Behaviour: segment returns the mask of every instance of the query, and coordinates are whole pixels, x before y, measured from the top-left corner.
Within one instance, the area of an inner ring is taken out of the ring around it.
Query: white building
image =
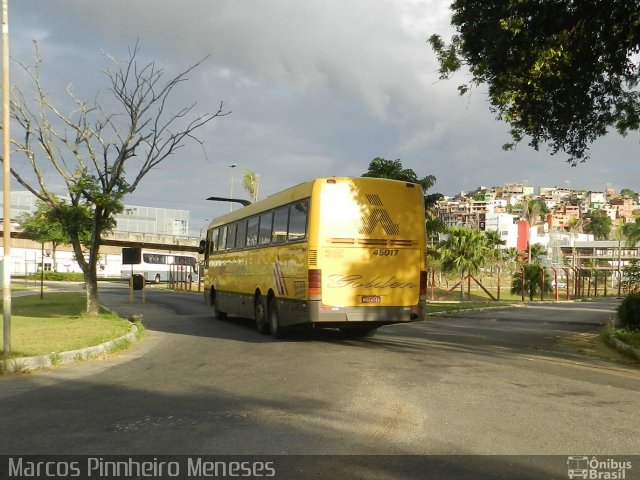
[[[485,217],[485,231],[497,231],[499,234],[501,239],[506,243],[503,248],[517,248],[518,230],[518,226],[514,221],[515,217],[513,215],[505,213],[487,213]]]
[[[189,238],[189,211],[183,210],[126,205],[122,213],[115,216],[116,226],[110,237],[123,241],[172,245],[196,244],[197,239]],[[11,275],[26,275],[38,272],[42,268],[46,271],[53,271],[56,266],[58,272],[81,272],[72,249],[69,245],[57,246],[54,260],[51,243],[41,245],[29,240],[16,238],[12,240],[11,257]],[[29,191],[11,191],[11,216],[12,228],[19,230],[19,220],[23,215],[35,212],[37,208],[37,199]],[[121,247],[102,245],[98,262],[98,276],[107,277],[119,277],[121,266]],[[4,248],[0,246],[0,253],[4,258]],[[3,199],[0,193],[0,206]]]

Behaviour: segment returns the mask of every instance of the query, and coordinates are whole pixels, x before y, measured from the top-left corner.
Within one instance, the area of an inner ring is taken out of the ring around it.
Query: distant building
[[[188,237],[190,212],[187,210],[169,209],[129,205],[125,205],[124,211],[115,216],[116,225],[114,232],[136,233],[180,236]],[[37,198],[28,191],[11,191],[11,221],[18,223],[22,215],[34,213],[37,207]],[[0,193],[0,205],[3,211],[3,200]]]
[[[115,216],[116,227],[105,239],[142,245],[155,245],[166,251],[171,251],[181,245],[195,245],[198,239],[189,237],[189,211],[185,210],[126,205],[123,211]],[[51,244],[42,245],[27,239],[17,238],[12,242],[11,259],[11,272],[15,275],[27,275],[42,270],[51,271],[55,268]],[[27,191],[11,191],[11,215],[12,230],[20,231],[19,220],[23,215],[35,212],[37,208],[37,198]],[[121,268],[121,247],[101,245],[98,265],[98,276],[119,277]],[[68,244],[57,247],[55,263],[59,272],[81,272],[72,249]],[[3,199],[0,194],[0,204],[4,213]],[[4,256],[4,249],[0,246],[0,253]]]

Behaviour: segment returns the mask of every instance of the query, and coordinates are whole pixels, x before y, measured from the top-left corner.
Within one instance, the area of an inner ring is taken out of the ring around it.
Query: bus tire
[[[160,275],[158,274],[157,273],[154,279],[154,283],[156,284],[159,284],[160,282]]]
[[[211,300],[211,304],[213,312],[213,318],[217,320],[223,320],[227,318],[227,313],[220,310],[217,299],[217,295],[213,294]]]
[[[277,304],[277,300],[274,296],[270,299],[268,312],[269,316],[269,324],[271,335],[274,339],[282,338],[283,334],[283,329],[280,323],[280,319],[279,310]]]
[[[227,318],[227,313],[219,310],[219,309],[216,303],[214,303],[213,306],[213,318],[219,320],[223,320]]]
[[[254,319],[255,317],[257,331],[261,334],[267,334],[269,331],[269,325],[267,317],[267,310],[262,296],[258,296],[255,300],[254,307]]]

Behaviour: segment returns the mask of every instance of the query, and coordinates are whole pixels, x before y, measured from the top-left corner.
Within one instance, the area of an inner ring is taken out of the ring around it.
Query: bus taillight
[[[321,269],[308,269],[308,293],[311,300],[311,296],[320,298],[321,292]]]
[[[427,285],[428,273],[425,271],[421,271],[420,274],[420,282],[419,291],[420,299],[422,300],[426,300],[427,292]]]

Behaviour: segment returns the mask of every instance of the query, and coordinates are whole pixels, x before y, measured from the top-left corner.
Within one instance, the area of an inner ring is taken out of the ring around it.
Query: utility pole
[[[2,94],[3,116],[2,122],[3,136],[3,246],[4,252],[3,273],[3,352],[6,357],[11,353],[11,241],[10,233],[11,229],[10,188],[10,148],[9,117],[9,56],[8,33],[8,0],[2,0]]]
[[[231,172],[230,191],[230,198],[233,199],[233,192],[234,180],[233,169],[238,165],[234,163],[235,164],[230,164],[229,167]],[[230,202],[230,211],[233,211],[233,204],[234,203]]]

